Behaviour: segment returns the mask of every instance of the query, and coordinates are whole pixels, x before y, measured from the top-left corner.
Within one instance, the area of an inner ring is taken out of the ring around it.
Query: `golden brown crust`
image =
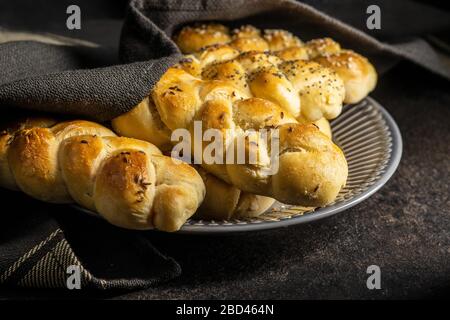
[[[247,84],[246,75],[246,71],[241,64],[234,60],[230,60],[225,62],[218,62],[210,65],[203,69],[201,76],[204,80],[219,80],[229,82],[233,86],[237,88],[242,88],[246,89]],[[250,93],[246,90],[247,94]]]
[[[193,54],[198,60],[198,62],[201,68],[205,68],[208,65],[226,61],[233,59],[241,53],[239,51],[227,44],[217,45],[207,47],[201,51]]]
[[[264,99],[258,98],[249,98],[241,101],[237,101],[234,107],[234,120],[237,126],[244,130],[253,129],[257,130],[265,128],[274,128],[280,124],[289,123],[297,123],[296,119],[286,112],[276,104]]]
[[[244,192],[209,173],[201,167],[196,167],[204,182],[207,191],[204,201],[194,216],[199,219],[225,220],[254,217],[258,216],[265,212],[275,201],[274,199],[245,192]]]
[[[271,67],[256,71],[252,74],[249,83],[250,90],[251,90],[255,97],[266,99],[277,104],[294,117],[298,117],[300,114],[300,110],[301,104],[299,95],[294,88],[292,83],[287,78],[284,74],[283,75],[277,67]]]
[[[205,198],[201,206],[196,212],[195,217],[202,219],[215,219],[217,220],[235,218],[253,217],[261,214],[272,205],[275,200],[265,197],[244,192],[229,184],[209,173],[200,167],[196,167],[201,175],[205,184],[206,190]],[[262,128],[279,122],[283,117],[285,122],[296,121],[290,115],[286,114],[276,105],[269,102],[270,101],[260,99],[259,103],[270,104],[271,108],[259,108],[257,103],[248,103],[249,100],[239,100],[235,114],[239,120],[239,124],[246,128]],[[120,121],[113,121],[113,127],[121,134],[143,138],[145,140],[156,141],[150,133],[155,131],[150,124],[154,123],[145,116],[138,116],[146,113],[146,111],[141,109],[149,107],[148,103],[142,103],[135,108],[133,113],[128,113],[119,117]],[[208,109],[205,105],[201,113],[207,120],[211,119],[212,124],[204,123],[204,127],[218,127],[226,123],[226,117],[222,115],[220,108],[212,106],[210,115]],[[227,176],[223,166],[215,166],[213,165],[208,168],[219,176]],[[211,92],[213,87],[217,88],[220,87],[220,83],[214,83],[208,92]],[[257,110],[261,110],[258,116],[255,116]],[[272,115],[278,111],[278,115]],[[228,118],[228,124],[232,120]],[[232,94],[232,90],[228,92]],[[231,125],[223,127],[226,128]]]
[[[334,201],[341,188],[345,185],[348,173],[348,167],[344,156],[342,152],[337,146],[330,142],[329,138],[320,132],[316,126],[310,124],[306,125],[292,125],[288,124],[280,127],[280,168],[278,174],[273,177],[273,188],[276,192],[276,196],[281,202],[292,203],[290,199],[297,199],[304,206],[321,206],[325,203],[327,204]]]
[[[38,117],[27,117],[19,119],[21,120],[17,121],[5,121],[1,123],[0,130],[0,179],[3,187],[13,190],[17,190],[18,188],[8,163],[8,153],[9,147],[14,137],[14,133],[17,131],[34,127],[41,127],[45,128],[50,126],[56,123],[56,120],[50,118]]]
[[[310,56],[308,51],[306,47],[304,46],[299,46],[295,47],[290,47],[273,53],[275,55],[281,59],[286,61],[295,60],[308,60]]]
[[[95,180],[94,197],[95,204],[98,211],[104,213],[101,215],[112,224],[126,228],[133,229],[149,229],[152,225],[153,212],[152,207],[155,195],[155,169],[150,163],[149,158],[143,151],[125,150],[114,153],[104,161]],[[126,211],[130,214],[121,214]]]
[[[336,72],[343,81],[345,85],[345,103],[356,103],[362,100],[367,94],[375,88],[377,80],[377,75],[375,70],[371,63],[364,57],[350,50],[342,50],[341,52],[315,58],[315,61],[336,71]]]
[[[327,56],[327,55],[339,53],[341,49],[340,45],[332,39],[330,38],[317,38],[319,39],[314,39],[307,42],[305,46],[306,49],[308,54],[309,59],[313,59],[320,56]]]
[[[12,141],[13,137],[11,134],[6,131],[2,131],[0,134],[0,175],[3,187],[13,190],[17,190],[16,184],[13,176],[9,168],[7,156],[10,142]]]
[[[297,204],[308,206],[322,206],[333,201],[347,180],[347,166],[345,158],[341,150],[335,145],[324,134],[320,133],[317,127],[311,124],[304,125],[296,124],[285,124],[278,127],[280,131],[279,169],[276,174],[268,176],[257,170],[248,166],[238,165],[231,165],[227,166],[229,176],[234,185],[249,192],[273,197],[284,203]],[[254,174],[259,175],[256,180]]]
[[[359,101],[375,88],[377,79],[377,75],[375,70],[371,63],[365,58],[348,50],[344,50],[337,42],[330,38],[326,38],[312,39],[304,44],[299,38],[284,30],[260,30],[252,26],[244,26],[231,32],[226,27],[215,24],[214,27],[218,41],[214,42],[216,46],[242,52],[257,51],[261,52],[269,50],[275,55],[286,61],[295,60],[314,60],[324,66],[332,69],[337,72],[344,82],[346,91],[345,100],[346,103],[355,103]],[[180,31],[183,35],[183,42],[188,42],[190,38],[195,39],[197,50],[192,47],[188,48],[179,42],[179,37],[175,37],[175,41],[180,47],[183,53],[195,53],[201,47],[206,47],[209,51],[207,39],[201,44],[200,36],[195,33],[203,34],[204,31],[187,27],[189,32]],[[236,55],[220,60],[223,61],[235,58]],[[201,53],[196,53],[197,58],[201,56]],[[215,54],[216,58],[222,54]]]
[[[226,128],[235,132],[235,137],[231,140],[224,139],[225,150],[228,150],[228,144],[239,136],[243,130],[252,129],[274,128],[291,122],[296,129],[291,135],[299,139],[304,135],[311,137],[302,144],[302,149],[307,153],[297,152],[298,141],[287,136],[280,137],[280,142],[283,147],[280,157],[280,173],[271,176],[264,173],[271,165],[268,153],[268,146],[263,143],[257,144],[260,151],[256,166],[248,164],[201,164],[205,169],[226,182],[231,184],[244,191],[276,198],[285,202],[306,205],[314,205],[321,206],[333,200],[336,196],[341,187],[345,184],[347,168],[344,156],[328,137],[320,133],[314,125],[311,129],[300,129],[310,127],[298,124],[296,119],[290,113],[280,106],[278,96],[263,96],[267,99],[253,97],[247,98],[228,81],[218,80],[199,80],[198,88],[181,92],[175,90],[172,100],[168,101],[162,96],[156,102],[158,110],[172,110],[172,103],[181,104],[177,107],[180,113],[177,117],[187,116],[188,120],[179,121],[185,126],[188,122],[192,133],[193,120],[201,120],[203,130],[213,128],[225,133]],[[180,77],[168,76],[165,80],[165,86],[175,86],[171,83],[178,83]],[[291,169],[299,173],[299,167],[309,171],[302,174],[309,179],[294,175],[286,175]],[[203,148],[194,154],[195,158],[201,160],[207,143],[203,143]],[[198,105],[193,104],[188,107],[179,103],[183,101],[192,101],[197,99]],[[307,194],[300,197],[297,189],[308,190]],[[312,193],[320,179],[322,182],[321,187]],[[311,68],[312,62],[306,62],[306,68]],[[283,175],[283,179],[277,178],[278,174]],[[154,91],[153,96],[162,94]],[[288,192],[288,187],[292,187],[292,192]],[[250,150],[248,141],[245,146]],[[315,142],[320,142],[320,146],[316,146]],[[177,69],[177,74],[184,71]],[[270,102],[276,99],[278,103]],[[297,170],[291,168],[297,165]],[[186,114],[181,113],[184,108]],[[319,138],[313,139],[314,135]]]
[[[50,128],[43,128],[35,127],[28,129],[19,130],[15,135],[8,152],[8,162],[16,183],[20,189],[29,195],[47,202],[66,203],[72,201],[62,177],[58,159],[59,144],[68,137],[76,135],[93,134],[113,134],[110,130],[100,125],[86,121],[70,121],[58,124]]]
[[[294,60],[284,61],[272,54],[253,51],[242,53],[234,58],[222,61],[220,51],[210,50],[208,60],[216,56],[217,62],[213,63],[209,62],[195,77],[204,81],[195,83],[201,89],[205,86],[209,86],[208,80],[219,80],[233,87],[245,97],[253,96],[269,100],[279,105],[294,117],[303,117],[311,121],[315,121],[323,117],[330,119],[334,118],[340,114],[345,93],[344,85],[340,77],[332,70],[324,67],[317,63],[312,61]],[[174,69],[179,69],[177,72],[168,71],[164,81],[169,82],[171,78],[181,78],[184,71],[176,66]],[[167,105],[163,109],[172,110],[170,103],[163,103]],[[171,87],[175,86],[177,82],[173,79]],[[201,108],[197,106],[189,108],[193,110]],[[177,99],[182,99],[181,93]],[[172,96],[170,102],[176,99]],[[201,59],[197,64],[202,65]],[[225,45],[221,45],[222,51]]]
[[[240,38],[244,38],[261,37],[261,30],[257,29],[257,28],[251,25],[243,25],[238,28],[233,29],[231,32],[233,39]]]
[[[258,37],[254,37],[250,38],[241,37],[239,38],[234,39],[228,44],[232,47],[237,50],[241,52],[254,51],[265,51],[269,50],[269,46],[266,41],[262,38]]]
[[[198,85],[201,81],[182,70],[175,68],[169,68],[169,69],[155,86],[152,92],[152,97],[162,121],[169,129],[174,130],[178,128],[187,128],[195,114],[200,104],[200,100],[198,96]]]
[[[43,201],[59,203],[75,202],[88,209],[96,211],[111,223],[121,227],[133,229],[148,229],[154,227],[166,231],[176,231],[196,210],[201,203],[205,193],[202,179],[195,170],[185,163],[176,163],[171,159],[162,155],[160,150],[150,143],[130,138],[118,137],[110,130],[96,123],[85,121],[66,121],[46,128],[18,126],[18,132],[8,131],[9,138],[0,150],[0,156],[4,160],[0,184],[5,187],[14,187],[23,191],[33,197]],[[4,179],[3,171],[9,172],[11,177]]]
[[[285,30],[273,29],[265,29],[264,32],[264,38],[267,42],[270,50],[273,51],[277,51],[297,46],[301,46],[303,44],[302,41],[291,33]]]
[[[16,135],[8,153],[8,161],[16,183],[21,190],[29,195],[43,200],[47,202],[71,202],[67,192],[63,181],[56,166],[57,160],[56,139],[49,129],[43,128],[35,128],[22,130]]]
[[[229,42],[231,39],[228,33],[228,29],[224,26],[219,24],[197,24],[193,26],[189,26],[182,28],[176,37],[176,42],[177,44],[183,52],[195,52],[200,50],[201,48],[215,44]]]
[[[147,97],[137,106],[128,112],[112,120],[112,127],[119,135],[131,137],[147,141],[153,141],[162,151],[169,150],[171,146],[170,135],[170,131],[162,121],[152,99]]]
[[[342,102],[345,96],[344,84],[339,76],[333,71],[327,68],[323,68],[320,64],[311,61],[297,60],[283,62],[279,67],[284,73],[300,96],[301,100],[301,113],[302,117],[311,121],[316,121],[323,117],[327,119],[334,119],[341,113],[342,107]]]
[[[193,54],[189,59],[169,69],[156,86],[151,95],[163,123],[172,131],[178,128],[189,128],[192,134],[194,120],[201,120],[203,130],[211,128],[222,131],[231,130],[232,138],[222,138],[226,153],[237,147],[230,144],[244,137],[246,152],[257,149],[258,155],[255,164],[202,164],[203,168],[228,183],[246,192],[277,198],[283,202],[311,206],[321,206],[333,201],[346,181],[348,168],[344,155],[330,139],[331,133],[327,119],[333,119],[340,114],[345,94],[344,84],[337,71],[305,58],[331,53],[341,48],[330,39],[312,41],[304,45],[296,36],[281,30],[261,32],[253,27],[244,27],[230,33],[228,29],[215,26],[213,31],[221,34],[215,44],[199,52],[185,51]],[[271,146],[256,133],[246,138],[243,130],[283,128],[280,139],[279,172],[272,175],[267,173],[273,164],[269,154]],[[236,192],[230,193],[224,201],[229,203],[223,207],[230,208],[236,203]],[[193,155],[195,159],[202,159],[207,143],[203,143],[203,148]],[[182,35],[184,42],[197,31],[192,28]],[[261,52],[267,47],[275,53]],[[135,119],[123,119],[131,125]],[[230,210],[225,210],[222,216],[229,216]],[[243,206],[251,202],[242,199]],[[201,37],[209,32],[201,31]],[[202,41],[196,41],[196,47]]]
[[[103,139],[95,136],[77,136],[63,141],[60,148],[59,158],[60,164],[63,169],[62,174],[65,181],[71,181],[71,183],[66,185],[71,196],[76,202],[89,209],[95,211],[96,209],[94,201],[94,182],[100,165],[100,161],[93,161],[93,159],[97,159],[101,157],[102,153],[105,152],[105,145]]]
[[[330,124],[328,120],[324,118],[322,118],[316,121],[312,122],[305,120],[307,119],[301,118],[297,120],[299,120],[299,123],[304,124],[312,123],[312,124],[316,125],[319,130],[329,138],[332,139],[332,133]]]

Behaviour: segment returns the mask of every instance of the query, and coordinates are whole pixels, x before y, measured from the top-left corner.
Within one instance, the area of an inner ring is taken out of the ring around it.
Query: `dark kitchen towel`
[[[161,253],[139,232],[124,230],[111,226],[97,218],[87,216],[68,206],[56,205],[50,206],[32,199],[21,193],[2,190],[0,196],[1,202],[14,204],[14,208],[2,210],[2,222],[0,226],[0,285],[21,287],[74,289],[66,284],[75,285],[79,283],[79,289],[133,289],[146,288],[180,276],[181,270],[177,262]]]
[[[450,68],[444,55],[440,53],[423,38],[405,37],[395,31],[396,26],[412,22],[399,16],[395,24],[388,24],[383,34],[399,34],[383,42],[324,13],[333,11],[334,3],[321,0],[322,12],[306,4],[285,0],[242,0],[180,1],[132,0],[128,6],[120,42],[120,64],[107,59],[107,49],[95,43],[58,38],[50,43],[44,43],[40,40],[28,41],[8,41],[0,45],[0,116],[18,108],[85,117],[99,121],[107,121],[130,109],[145,97],[167,68],[182,56],[170,37],[179,27],[190,22],[211,20],[224,22],[232,27],[245,23],[250,23],[262,28],[282,28],[290,30],[304,40],[316,37],[331,36],[347,47],[367,55],[381,73],[401,58],[406,58],[450,80]],[[181,271],[178,264],[155,249],[141,232],[124,231],[92,218],[81,215],[69,207],[45,205],[17,194],[0,190],[0,196],[4,203],[13,204],[0,227],[0,283],[17,286],[46,287],[66,287],[68,265],[80,266],[83,287],[136,289],[151,286],[179,275]],[[422,16],[413,24],[416,31],[423,24],[428,33],[442,31],[449,27],[449,13],[435,10],[432,16],[425,9]],[[364,19],[364,12],[348,10],[347,15]],[[398,1],[406,10],[412,1]],[[0,41],[5,34],[0,29]]]

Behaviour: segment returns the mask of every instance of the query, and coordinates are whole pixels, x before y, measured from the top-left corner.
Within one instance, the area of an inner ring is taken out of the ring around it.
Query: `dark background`
[[[116,57],[121,26],[128,0],[0,0],[0,27],[17,30],[31,30],[37,32],[49,32],[69,37],[79,38],[92,41],[111,48],[110,54]],[[414,36],[427,36],[431,34],[438,34],[450,41],[449,27],[450,23],[444,13],[449,11],[450,5],[444,1],[434,0],[398,0],[394,1],[384,0],[307,0],[302,2],[309,4],[322,11],[368,33],[369,35],[376,36],[379,40],[400,42]],[[81,7],[82,25],[81,30],[67,30],[66,25],[66,8],[73,3]],[[382,29],[378,30],[367,30],[366,25],[366,8],[374,3],[381,8]]]
[[[450,147],[450,86],[448,82],[408,62],[402,62],[382,76],[372,96],[385,106],[399,125],[404,141],[403,157],[397,172],[381,190],[365,202],[333,217],[311,224],[270,231],[210,237],[204,236],[188,236],[149,232],[148,236],[161,251],[176,259],[184,270],[182,276],[158,287],[136,292],[76,292],[48,290],[1,289],[1,297],[42,298],[99,297],[164,299],[169,298],[185,299],[218,298],[222,299],[243,298],[265,299],[330,298],[428,298],[450,297],[450,201],[449,197]],[[9,29],[49,32],[94,41],[110,49],[111,58],[116,56],[125,1],[72,1],[68,0],[46,1],[0,0],[0,26]],[[435,33],[443,38],[448,37],[444,26],[419,26],[420,15],[440,15],[446,8],[435,0],[429,5],[419,1],[413,9],[404,10],[391,6],[389,1],[379,1],[382,12],[382,24],[395,23],[395,17],[401,14],[411,15],[411,23],[399,25],[397,34],[384,34],[382,30],[373,35],[385,41]],[[365,30],[365,7],[378,1],[306,1],[338,18],[350,9],[356,13],[346,22]],[[68,31],[65,27],[65,10],[69,4],[79,4],[82,11],[82,31]],[[373,264],[380,266],[382,290],[366,289],[367,267]],[[34,201],[18,195],[19,203],[3,198],[1,207],[28,205]],[[78,215],[72,209],[66,208],[67,214]],[[87,218],[85,223],[96,223]]]

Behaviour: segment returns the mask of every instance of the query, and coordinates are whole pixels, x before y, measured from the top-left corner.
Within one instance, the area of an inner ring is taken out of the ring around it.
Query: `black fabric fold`
[[[87,117],[100,121],[106,121],[127,111],[142,100],[148,93],[151,87],[162,75],[168,67],[178,61],[176,56],[163,56],[158,59],[91,69],[85,69],[87,59],[80,53],[80,48],[76,48],[40,43],[29,41],[7,43],[0,46],[0,56],[2,56],[2,84],[0,88],[0,108],[7,108],[16,107],[34,110]]]

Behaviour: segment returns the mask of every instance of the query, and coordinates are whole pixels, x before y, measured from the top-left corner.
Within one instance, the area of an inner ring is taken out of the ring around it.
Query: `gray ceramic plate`
[[[335,202],[325,207],[317,208],[308,208],[281,204],[277,202],[261,216],[254,218],[224,221],[188,220],[178,233],[203,234],[237,232],[271,229],[309,222],[333,215],[349,208],[368,198],[384,185],[394,173],[399,163],[402,152],[402,139],[398,128],[395,122],[385,109],[372,98],[368,97],[356,105],[345,106],[341,115],[331,122],[333,139],[341,148],[344,152],[349,166],[349,174],[346,187],[340,193]],[[92,215],[96,214],[80,207],[77,208]]]

